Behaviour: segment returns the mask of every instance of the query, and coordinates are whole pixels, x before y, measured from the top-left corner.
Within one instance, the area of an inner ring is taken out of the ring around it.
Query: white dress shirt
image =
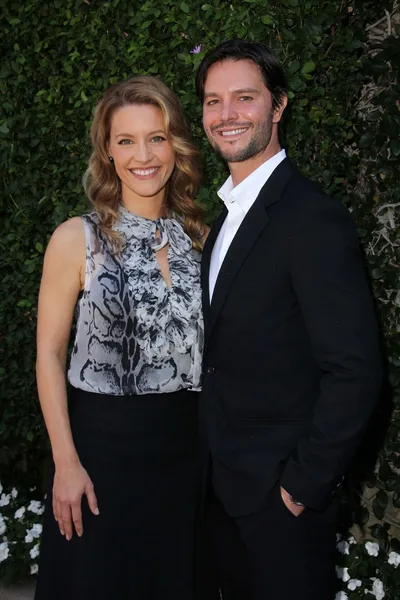
[[[256,199],[264,185],[273,172],[286,156],[285,150],[282,150],[262,164],[238,185],[234,188],[231,175],[223,185],[218,192],[219,197],[222,199],[228,211],[228,214],[224,222],[218,235],[212,251],[209,274],[209,285],[210,301],[211,301],[220,269],[231,243],[246,215]]]

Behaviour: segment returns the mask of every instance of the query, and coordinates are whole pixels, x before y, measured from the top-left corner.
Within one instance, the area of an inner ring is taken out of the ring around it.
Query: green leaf
[[[381,279],[383,275],[383,271],[380,267],[373,269],[371,273],[372,278],[376,280]]]
[[[44,251],[43,245],[42,244],[38,242],[39,243],[36,243],[35,247],[36,249],[39,253],[43,253]]]
[[[183,12],[187,14],[188,14],[190,10],[189,5],[185,2],[181,2],[180,7]]]
[[[360,138],[358,145],[360,149],[363,149],[371,145],[374,139],[374,134],[370,131],[365,132]]]
[[[269,15],[265,15],[261,16],[261,22],[266,25],[269,25],[274,23],[273,18]]]
[[[390,144],[390,149],[393,156],[398,157],[400,154],[400,140],[398,139],[393,139]]]
[[[376,500],[378,505],[382,508],[385,509],[388,503],[388,497],[386,493],[382,490],[379,490],[376,496]]]
[[[297,60],[293,60],[289,65],[289,66],[287,70],[289,74],[293,74],[299,70],[300,66],[300,61],[296,59]]]
[[[381,112],[378,110],[374,110],[367,115],[366,120],[372,122],[376,122],[380,119],[381,115]]]
[[[302,68],[302,72],[303,74],[307,74],[311,73],[315,70],[316,66],[314,62],[308,62],[304,64]]]

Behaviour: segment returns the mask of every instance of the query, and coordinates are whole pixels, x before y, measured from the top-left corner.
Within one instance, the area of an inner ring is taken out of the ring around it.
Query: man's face
[[[204,91],[203,114],[203,123],[205,131],[212,146],[228,163],[241,162],[263,153],[269,145],[272,135],[277,136],[277,125],[274,132],[274,124],[279,122],[283,111],[285,103],[277,109],[272,109],[272,95],[265,85],[260,70],[251,60],[240,60],[236,61],[228,59],[224,61],[213,64],[208,71]]]

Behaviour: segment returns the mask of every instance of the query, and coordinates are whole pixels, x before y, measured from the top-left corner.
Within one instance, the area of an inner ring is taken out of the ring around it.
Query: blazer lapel
[[[207,281],[202,283],[207,287],[207,309],[210,307],[207,317],[206,338],[210,336],[212,329],[223,306],[232,284],[240,268],[260,235],[269,222],[267,208],[279,200],[288,181],[296,171],[287,157],[278,166],[264,185],[240,226],[228,250],[219,272],[210,306],[209,302],[208,276],[212,247],[224,220],[220,224],[213,240],[211,240],[212,245],[207,262]],[[227,212],[225,208],[224,219]]]
[[[267,224],[269,220],[266,209],[263,203],[256,201],[252,206],[244,219],[229,248],[220,269],[216,283],[211,303],[209,321],[207,329],[209,336],[223,306],[231,286],[242,264],[261,233]]]

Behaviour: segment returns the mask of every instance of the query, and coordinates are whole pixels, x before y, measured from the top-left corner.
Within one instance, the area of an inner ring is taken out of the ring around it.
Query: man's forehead
[[[226,60],[215,63],[209,68],[205,82],[205,94],[214,90],[210,88],[219,88],[224,87],[224,91],[234,91],[247,90],[260,91],[263,86],[263,80],[261,72],[258,66],[249,60],[238,60],[226,59]]]

